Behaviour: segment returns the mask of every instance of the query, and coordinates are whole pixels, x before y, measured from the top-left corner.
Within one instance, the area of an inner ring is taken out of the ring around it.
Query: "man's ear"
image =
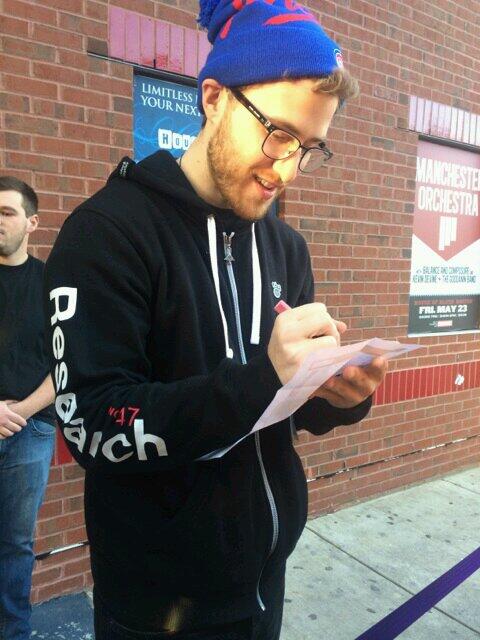
[[[207,122],[215,125],[219,123],[224,112],[228,99],[228,94],[226,88],[215,80],[211,78],[206,78],[202,84],[202,104]]]
[[[33,215],[27,218],[27,225],[26,232],[29,234],[33,232],[37,229],[39,222],[39,216],[36,214]]]

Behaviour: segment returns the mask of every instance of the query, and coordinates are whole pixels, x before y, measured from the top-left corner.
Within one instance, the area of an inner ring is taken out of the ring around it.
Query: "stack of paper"
[[[288,418],[309,399],[311,395],[331,377],[341,373],[345,367],[350,365],[365,366],[375,358],[380,356],[386,359],[396,358],[405,353],[418,349],[420,345],[403,343],[374,338],[369,340],[336,348],[320,349],[307,356],[293,378],[277,392],[274,398],[248,434],[233,444],[227,447],[202,456],[199,460],[207,460],[221,457],[228,451],[252,433]]]

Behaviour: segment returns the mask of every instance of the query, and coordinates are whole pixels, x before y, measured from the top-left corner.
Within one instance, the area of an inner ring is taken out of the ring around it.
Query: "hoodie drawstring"
[[[253,299],[252,322],[250,343],[258,345],[260,341],[261,304],[262,286],[261,274],[259,258],[255,232],[255,222],[252,226],[252,262],[253,284]]]
[[[228,327],[221,299],[220,287],[217,256],[217,242],[216,225],[214,215],[209,215],[207,222],[210,261],[219,310],[221,315],[225,342],[225,353],[228,358],[233,358],[233,351],[229,345]],[[255,234],[255,226],[253,223],[252,228],[252,262],[253,284],[253,304],[251,334],[250,344],[259,344],[260,338],[261,308],[261,300],[262,288],[261,273],[257,246]]]

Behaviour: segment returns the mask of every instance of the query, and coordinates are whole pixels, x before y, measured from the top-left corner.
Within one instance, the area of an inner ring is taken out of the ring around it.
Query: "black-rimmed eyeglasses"
[[[272,124],[246,97],[242,92],[235,88],[229,88],[232,94],[264,127],[268,132],[262,145],[262,152],[271,159],[278,160],[286,159],[294,154],[301,148],[302,152],[299,163],[299,170],[303,173],[310,173],[322,167],[326,162],[332,158],[333,154],[322,140],[317,146],[309,147],[302,145],[300,140],[292,134]]]

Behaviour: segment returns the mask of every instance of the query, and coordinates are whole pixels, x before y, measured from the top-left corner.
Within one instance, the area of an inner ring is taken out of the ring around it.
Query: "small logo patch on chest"
[[[282,288],[280,284],[275,281],[271,282],[274,297],[278,299],[281,297]]]

